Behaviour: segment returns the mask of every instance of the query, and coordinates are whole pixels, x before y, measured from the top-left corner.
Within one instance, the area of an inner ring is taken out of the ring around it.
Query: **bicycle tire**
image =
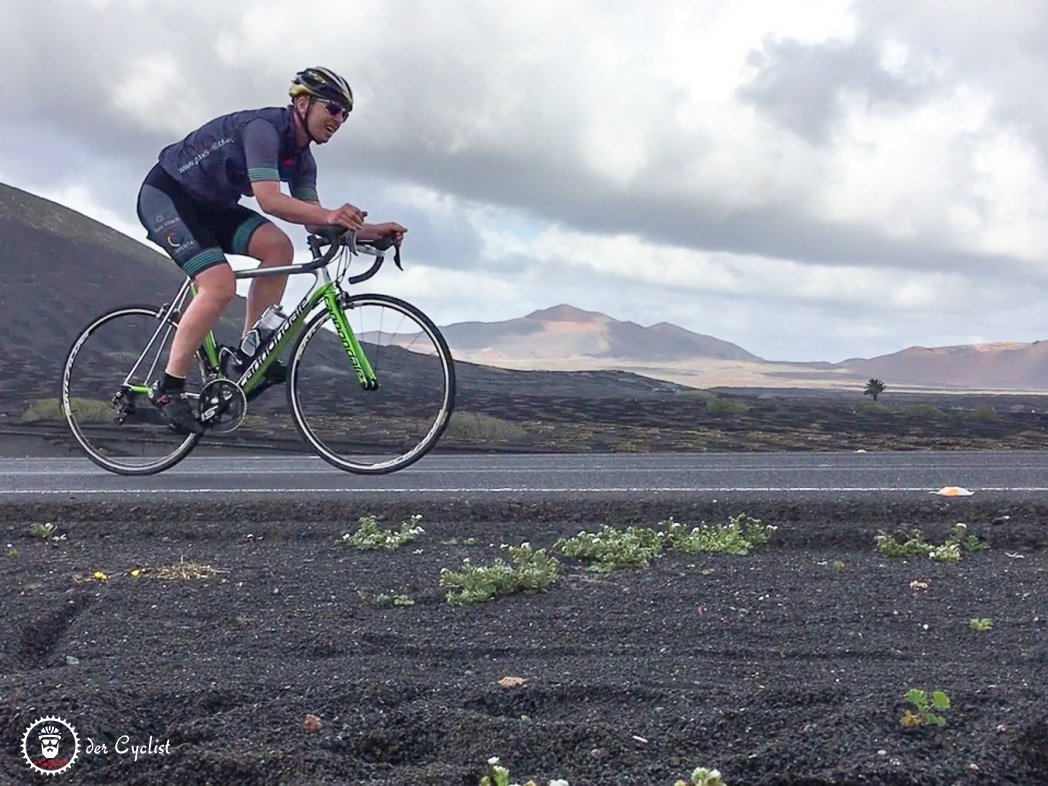
[[[147,385],[152,381],[148,377],[164,370],[161,364],[166,358],[175,326],[173,322],[143,349],[143,335],[154,336],[165,309],[152,305],[134,304],[115,308],[96,317],[74,340],[64,362],[61,383],[61,404],[63,413],[76,441],[94,463],[111,472],[122,475],[152,475],[172,467],[188,455],[200,439],[200,434],[183,435],[173,432],[145,395],[128,391],[123,383],[138,358],[147,356],[150,362],[141,364],[131,384]],[[119,404],[113,399],[120,393],[132,412],[118,423]]]
[[[385,474],[408,467],[432,449],[446,428],[455,405],[455,365],[446,342],[434,323],[413,305],[394,297],[380,294],[344,295],[341,306],[377,377],[378,388],[366,391],[359,381],[325,308],[310,318],[291,350],[288,368],[288,405],[299,433],[318,455],[334,467],[356,474]],[[387,314],[392,324],[385,324]]]

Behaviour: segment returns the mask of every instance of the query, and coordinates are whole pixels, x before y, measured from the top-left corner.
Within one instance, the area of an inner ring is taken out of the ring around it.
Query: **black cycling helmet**
[[[351,89],[347,81],[330,69],[319,67],[311,67],[296,74],[289,89],[289,94],[293,99],[301,95],[307,95],[321,99],[337,101],[347,112],[352,110],[353,104],[353,97]]]

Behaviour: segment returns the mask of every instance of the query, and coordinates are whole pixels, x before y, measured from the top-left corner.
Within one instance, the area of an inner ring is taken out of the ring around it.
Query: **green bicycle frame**
[[[378,387],[377,377],[361,345],[350,326],[340,300],[341,291],[331,279],[325,266],[312,271],[317,279],[314,286],[263,345],[255,358],[236,381],[247,394],[262,381],[265,370],[291,342],[317,306],[323,302],[360,383],[363,389],[370,390]],[[235,272],[235,278],[255,278],[279,275],[292,275],[307,272],[301,264],[268,268],[257,268]],[[208,331],[197,354],[210,370],[221,374],[221,365],[213,332]],[[160,333],[170,314],[175,313],[188,296],[196,294],[196,287],[187,280],[169,308],[164,313],[164,317],[147,346],[147,351]],[[149,391],[148,385],[132,385],[125,382],[133,393],[147,395]],[[128,380],[135,373],[145,352],[128,376]]]

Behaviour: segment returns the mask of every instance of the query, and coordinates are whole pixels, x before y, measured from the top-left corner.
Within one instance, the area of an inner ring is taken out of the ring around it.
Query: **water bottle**
[[[253,357],[260,346],[264,344],[283,323],[287,318],[278,303],[266,309],[252,328],[243,338],[240,345],[240,350],[247,359]]]

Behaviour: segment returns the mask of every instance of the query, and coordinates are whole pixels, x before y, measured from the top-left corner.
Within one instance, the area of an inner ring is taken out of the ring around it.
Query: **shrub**
[[[903,726],[908,727],[933,725],[941,727],[946,725],[946,718],[939,713],[949,709],[951,705],[949,697],[943,691],[934,691],[929,698],[924,690],[916,689],[909,689],[905,695],[906,702],[912,706],[914,710],[906,709],[900,721]]]
[[[972,411],[970,418],[976,420],[990,422],[997,422],[1001,421],[1001,417],[993,407],[979,407]]]
[[[440,571],[440,586],[454,588],[446,596],[447,603],[454,604],[481,603],[498,596],[524,592],[544,591],[556,581],[560,574],[560,564],[556,559],[548,555],[545,549],[533,550],[528,542],[518,547],[502,546],[510,556],[512,565],[500,559],[485,565],[478,565],[465,558],[462,563],[462,569],[457,572],[444,568]]]
[[[989,548],[988,544],[981,541],[975,536],[968,533],[965,523],[958,523],[954,527],[950,535],[944,543],[937,545],[924,540],[919,530],[913,530],[907,540],[901,541],[882,532],[875,537],[875,542],[878,549],[888,557],[927,556],[936,561],[945,562],[956,562],[960,560],[963,551],[971,552]]]
[[[355,533],[343,533],[342,542],[360,550],[369,550],[378,549],[393,550],[414,540],[426,532],[419,524],[422,517],[416,514],[411,516],[409,521],[403,522],[398,530],[391,531],[380,528],[375,517],[371,515],[362,516],[359,520],[359,527]]]
[[[28,533],[31,537],[54,543],[57,541],[62,541],[66,539],[65,534],[59,534],[56,525],[50,522],[44,523],[38,522],[33,524],[29,528]]]
[[[604,572],[627,568],[646,567],[651,559],[659,555],[662,550],[664,535],[651,529],[631,527],[618,529],[604,525],[598,533],[582,532],[570,539],[559,539],[552,547],[565,556],[580,559],[589,563],[588,570]]]
[[[753,547],[766,543],[770,536],[777,528],[770,525],[763,525],[761,520],[743,514],[729,518],[729,524],[721,527],[711,527],[704,524],[687,532],[683,525],[671,519],[659,523],[668,526],[666,537],[667,543],[672,549],[686,553],[707,552],[724,553],[736,555],[746,555]]]
[[[930,404],[915,404],[906,406],[901,408],[900,412],[905,415],[918,418],[941,417],[945,416],[944,411]]]
[[[747,411],[748,407],[741,402],[720,398],[714,395],[704,401],[706,409],[709,414],[732,414],[741,413]]]
[[[452,416],[443,437],[475,444],[486,444],[502,442],[521,442],[529,439],[529,433],[514,422],[478,413],[462,412],[455,412]]]

